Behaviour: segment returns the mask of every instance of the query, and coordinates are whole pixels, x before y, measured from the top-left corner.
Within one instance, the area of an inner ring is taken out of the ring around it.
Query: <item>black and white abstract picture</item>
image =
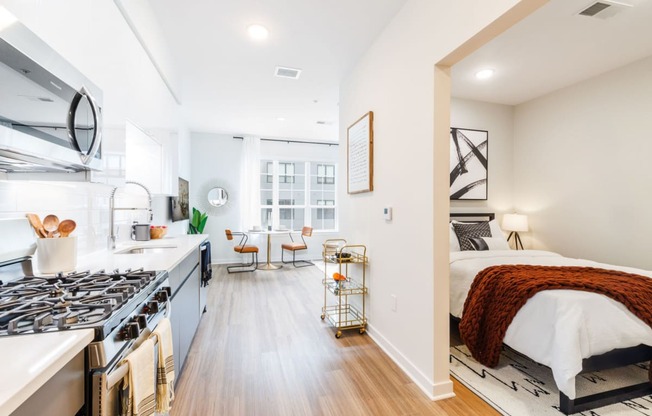
[[[488,159],[488,132],[481,130],[451,128],[450,132],[451,136],[450,173],[450,200],[487,200]]]

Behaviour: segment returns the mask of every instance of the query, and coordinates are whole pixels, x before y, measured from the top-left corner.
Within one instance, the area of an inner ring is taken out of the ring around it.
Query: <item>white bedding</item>
[[[540,292],[527,301],[514,318],[505,335],[504,343],[534,360],[551,368],[557,387],[571,399],[576,397],[574,378],[581,370],[582,359],[618,348],[632,347],[641,344],[652,345],[652,329],[630,312],[620,303],[600,294],[571,290],[550,290]],[[586,260],[566,258],[551,252],[532,250],[519,251],[506,250],[502,251],[463,251],[450,253],[450,279],[451,283],[450,308],[452,316],[461,317],[465,300],[473,280],[479,271],[487,267],[500,264],[524,264],[566,266],[587,266],[613,269],[652,277],[652,271],[603,264]]]

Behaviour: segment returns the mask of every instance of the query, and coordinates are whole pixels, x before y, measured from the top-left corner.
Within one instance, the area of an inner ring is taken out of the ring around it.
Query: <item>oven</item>
[[[62,397],[75,397],[74,404],[83,403],[83,407],[71,412],[68,405],[65,409],[34,395],[29,401],[47,409],[48,414],[88,416],[114,416],[119,414],[119,394],[121,381],[127,374],[128,367],[121,365],[121,361],[151,335],[161,321],[171,313],[171,290],[167,271],[137,269],[85,271],[39,275],[34,274],[31,263],[31,255],[34,251],[33,232],[25,218],[19,219],[0,220],[0,233],[13,236],[5,242],[0,241],[0,337],[15,336],[81,329],[93,329],[93,339],[82,354],[75,359],[75,375],[63,377],[69,382],[53,381]],[[33,411],[26,414],[45,414],[40,411]]]
[[[114,416],[120,414],[120,382],[127,374],[128,367],[120,362],[152,334],[161,320],[170,314],[171,289],[167,271],[148,271],[143,269],[106,272],[102,270],[93,273],[86,271],[37,276],[32,275],[31,260],[28,256],[13,260],[0,263],[0,336],[16,336],[57,331],[72,331],[76,329],[92,329],[94,333],[93,340],[86,348],[83,357],[83,408],[76,414],[86,416]],[[81,390],[66,392],[77,396]],[[61,389],[69,388],[65,382]]]
[[[128,373],[128,366],[121,364],[121,361],[151,335],[162,318],[168,317],[171,311],[170,304],[171,288],[165,272],[165,277],[137,302],[135,302],[131,312],[114,328],[102,339],[92,342],[87,349],[87,360],[89,369],[87,385],[86,414],[93,416],[112,416],[121,414],[121,405],[122,401],[120,393],[122,382]],[[158,355],[155,351],[155,360]]]

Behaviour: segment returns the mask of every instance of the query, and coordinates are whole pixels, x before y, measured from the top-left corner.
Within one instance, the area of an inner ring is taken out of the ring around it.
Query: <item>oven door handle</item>
[[[108,373],[106,378],[107,382],[107,389],[110,389],[127,376],[129,371],[129,363],[123,363],[118,366]]]

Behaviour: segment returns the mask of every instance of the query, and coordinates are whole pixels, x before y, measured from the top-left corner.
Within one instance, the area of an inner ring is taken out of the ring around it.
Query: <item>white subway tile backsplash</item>
[[[0,190],[0,212],[11,212],[17,210],[17,202],[15,197],[14,192],[7,190]]]
[[[109,232],[109,200],[113,188],[105,185],[87,183],[67,182],[7,181],[0,180],[0,218],[24,218],[26,213],[36,213],[42,218],[49,214],[55,214],[62,220],[68,218],[73,220],[78,224],[74,233],[78,238],[79,255],[83,255],[107,248]],[[118,242],[130,240],[131,224],[135,221],[141,223],[149,223],[147,210],[148,202],[147,196],[139,188],[117,189],[115,207],[138,207],[144,209],[134,210],[116,210],[115,221]],[[171,226],[170,235],[174,229],[179,234],[185,233],[186,224],[176,223],[176,227],[170,222],[166,197],[155,197],[153,207],[156,224]]]

